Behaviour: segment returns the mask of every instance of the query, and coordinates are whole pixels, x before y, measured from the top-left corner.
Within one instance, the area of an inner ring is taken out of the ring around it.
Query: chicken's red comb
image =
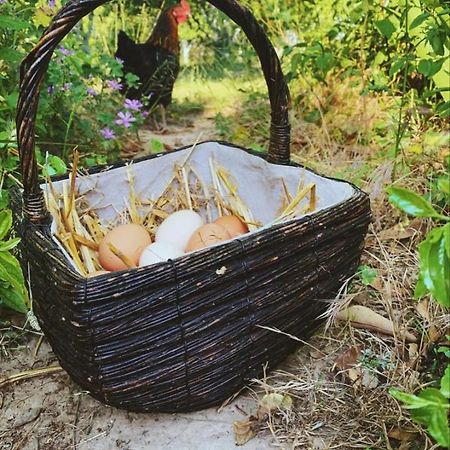
[[[180,0],[180,1],[179,5],[183,8],[186,13],[190,13],[190,6],[187,0]]]
[[[172,8],[172,13],[176,20],[178,24],[181,24],[187,21],[189,16],[190,16],[191,12],[189,4],[186,0],[180,0],[180,1],[176,6]]]

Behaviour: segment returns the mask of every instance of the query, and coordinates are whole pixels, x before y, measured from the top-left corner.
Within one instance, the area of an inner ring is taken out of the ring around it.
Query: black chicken
[[[121,30],[118,36],[118,47],[115,56],[123,61],[123,68],[125,73],[133,73],[139,78],[138,87],[132,87],[124,86],[124,91],[127,98],[136,99],[147,98],[148,106],[150,112],[157,105],[162,105],[162,118],[163,126],[166,127],[166,117],[165,110],[172,100],[172,93],[174,84],[179,72],[179,61],[180,47],[178,35],[178,25],[184,23],[190,14],[190,8],[187,0],[181,0],[178,5],[172,7],[162,12],[149,39],[144,44],[137,44]]]

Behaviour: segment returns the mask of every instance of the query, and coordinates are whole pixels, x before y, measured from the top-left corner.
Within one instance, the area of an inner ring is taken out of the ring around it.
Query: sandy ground
[[[66,373],[62,372],[29,379],[0,388],[0,450],[53,450],[67,448],[81,450],[110,450],[114,449],[129,450],[196,450],[227,450],[235,448],[233,429],[233,420],[245,420],[244,410],[250,414],[255,407],[255,403],[248,395],[244,394],[231,404],[219,410],[212,409],[186,414],[142,414],[130,413],[104,405],[93,399],[72,382]],[[12,351],[8,357],[3,356],[1,362],[1,376],[16,374],[22,371],[56,365],[57,361],[48,344],[44,341],[35,357],[37,337],[32,337],[20,349]],[[262,450],[272,448],[269,435],[255,438],[244,446],[244,450]]]

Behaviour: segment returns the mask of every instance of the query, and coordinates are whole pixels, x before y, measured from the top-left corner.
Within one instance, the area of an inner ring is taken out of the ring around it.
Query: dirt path
[[[234,420],[246,420],[241,410],[252,414],[255,404],[247,394],[221,410],[211,409],[189,414],[142,414],[130,413],[103,405],[90,397],[73,383],[64,371],[55,374],[32,378],[0,388],[0,450],[57,450],[62,449],[97,450],[199,450],[230,450],[235,448],[232,425]],[[36,357],[33,356],[38,341],[38,337],[28,334],[24,346],[11,352],[8,357],[2,357],[1,366],[1,376],[14,374],[27,370],[53,366],[57,364],[56,358],[47,343],[42,344]],[[256,438],[245,446],[245,450],[262,450],[272,448],[264,438]]]
[[[149,144],[153,139],[161,142],[164,146],[166,150],[171,150],[195,143],[198,139],[201,141],[211,139],[217,139],[213,118],[201,115],[194,118],[189,126],[179,125],[170,121],[168,123],[168,130],[163,132],[158,131],[154,131],[149,128],[142,129],[139,134],[141,140],[144,145]]]

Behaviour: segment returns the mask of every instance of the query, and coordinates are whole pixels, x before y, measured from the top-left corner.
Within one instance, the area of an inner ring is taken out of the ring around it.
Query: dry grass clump
[[[255,400],[259,405],[256,414],[240,424],[247,427],[246,439],[259,432],[272,433],[277,448],[288,449],[415,449],[422,450],[435,448],[422,428],[403,415],[401,407],[388,393],[390,386],[411,392],[438,377],[429,366],[430,357],[439,357],[432,351],[445,337],[445,324],[449,322],[442,308],[435,303],[425,300],[418,302],[411,299],[417,271],[416,246],[429,226],[423,222],[420,227],[407,227],[403,231],[387,230],[383,233],[375,233],[373,227],[368,236],[362,263],[376,269],[376,276],[366,286],[356,275],[351,286],[345,286],[338,301],[330,311],[326,328],[307,343],[280,368],[262,379],[255,380],[256,388]],[[360,305],[383,316],[393,324],[393,332],[389,335],[377,333],[367,325],[356,329],[351,322],[336,321],[338,311],[346,309],[351,305]],[[292,399],[292,404],[288,409],[276,404],[271,411],[261,414],[261,399],[273,394]]]
[[[293,406],[288,410],[278,409],[268,416],[255,420],[254,429],[271,432],[278,447],[285,449],[392,449],[396,448],[425,450],[435,448],[422,428],[403,415],[401,407],[387,392],[391,386],[411,393],[441,376],[444,364],[433,369],[429,360],[435,360],[440,356],[433,350],[444,341],[449,319],[435,302],[425,300],[418,302],[411,299],[417,264],[414,248],[420,235],[403,242],[382,239],[371,231],[363,261],[378,270],[376,278],[367,287],[355,278],[352,288],[342,294],[339,301],[330,313],[326,330],[304,345],[282,368],[261,380],[256,380],[256,385],[267,393],[275,392],[293,398]],[[387,336],[364,328],[358,329],[351,324],[334,320],[338,311],[350,305],[362,305],[384,316],[394,324],[394,334]],[[404,336],[405,329],[416,337],[416,342],[409,342]]]
[[[415,116],[407,116],[408,126],[396,160],[393,153],[398,110],[392,97],[361,95],[361,85],[351,79],[303,88],[294,106],[292,141],[293,159],[320,172],[356,181],[370,195],[374,219],[368,235],[361,263],[374,271],[367,279],[357,274],[343,290],[329,314],[326,328],[307,343],[280,369],[254,383],[268,395],[275,393],[292,398],[294,404],[289,408],[276,407],[266,415],[257,414],[246,422],[255,433],[264,430],[274,437],[276,447],[284,449],[379,449],[426,450],[436,448],[422,427],[414,423],[387,391],[392,387],[409,392],[415,392],[441,378],[445,364],[444,356],[434,350],[440,345],[448,345],[445,336],[449,334],[449,318],[442,307],[427,298],[419,302],[412,297],[418,272],[417,246],[434,224],[426,219],[410,220],[388,203],[384,187],[394,182],[421,194],[429,192],[431,178],[446,173],[444,159],[449,155],[449,144],[443,133]],[[337,320],[341,312],[355,306],[367,309],[390,323],[393,332],[387,334],[377,332],[370,322]],[[314,105],[321,114],[317,123],[305,123],[303,105]],[[261,405],[261,392],[255,401]]]
[[[252,426],[256,431],[265,430],[272,434],[278,447],[284,449],[410,449],[425,450],[435,448],[422,427],[412,422],[388,392],[391,386],[412,393],[443,375],[444,361],[434,350],[445,341],[449,320],[442,307],[426,299],[418,302],[412,298],[418,267],[415,248],[431,225],[426,222],[417,220],[404,227],[396,226],[378,233],[372,225],[361,263],[375,269],[376,276],[364,283],[358,275],[342,291],[337,302],[330,311],[326,328],[307,343],[281,368],[262,380],[256,380],[256,385],[267,393],[276,393],[293,398],[293,406],[287,410],[277,409],[264,417],[256,417]],[[338,312],[357,304],[378,313],[392,323],[393,331],[390,335],[377,333],[368,323],[357,329],[351,322],[337,321]],[[376,210],[376,214],[389,215],[391,210]]]
[[[336,172],[336,163],[340,167],[354,163],[356,159],[364,157],[365,161],[379,146],[378,138],[389,130],[390,126],[394,127],[394,119],[388,111],[389,107],[393,106],[393,100],[386,95],[360,95],[364,87],[361,81],[354,78],[334,78],[328,80],[328,84],[317,84],[313,86],[300,84],[297,88],[300,92],[294,92],[295,99],[293,110],[292,151],[307,163],[315,163],[315,156],[319,156],[322,162],[332,164]],[[312,109],[316,112],[317,120],[311,121],[303,120]]]

